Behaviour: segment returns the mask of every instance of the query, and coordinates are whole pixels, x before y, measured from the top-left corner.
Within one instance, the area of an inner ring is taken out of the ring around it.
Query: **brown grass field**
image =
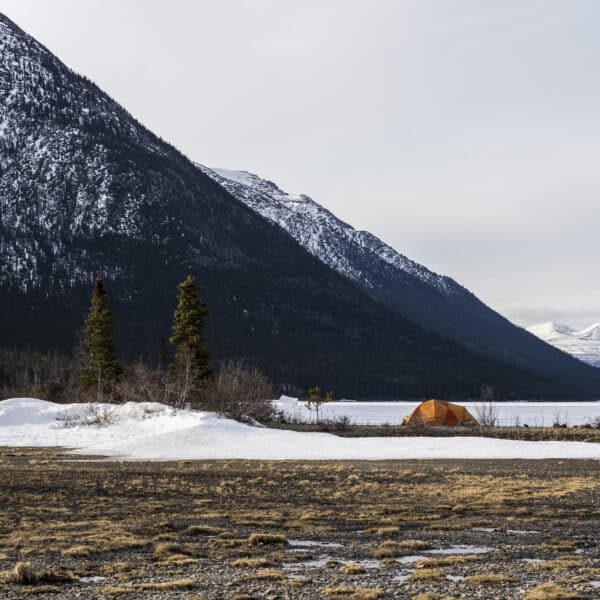
[[[190,598],[201,599],[302,598],[353,599],[400,598],[427,600],[462,598],[553,599],[600,598],[600,464],[595,461],[480,461],[308,462],[195,461],[172,463],[94,462],[62,455],[58,449],[0,449],[0,598]]]

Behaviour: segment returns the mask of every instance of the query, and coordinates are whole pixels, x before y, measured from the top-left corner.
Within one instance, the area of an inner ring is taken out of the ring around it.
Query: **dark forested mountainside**
[[[350,282],[309,254],[286,233],[245,206],[199,170],[171,146],[154,136],[91,82],[71,71],[46,49],[4,16],[0,16],[0,325],[2,345],[21,348],[72,350],[88,306],[91,288],[96,273],[104,276],[115,314],[120,348],[126,358],[157,358],[160,338],[169,335],[177,283],[192,273],[203,286],[210,311],[206,341],[216,360],[241,357],[268,372],[280,389],[301,390],[317,383],[351,397],[475,397],[483,383],[493,385],[501,397],[574,397],[581,389],[482,357],[389,312]]]
[[[202,170],[222,185],[236,197],[261,215],[280,226],[317,258],[355,283],[369,295],[397,314],[454,340],[462,345],[507,363],[530,369],[543,375],[557,376],[576,385],[590,385],[591,390],[597,385],[598,372],[544,342],[529,332],[513,324],[486,305],[467,289],[449,277],[437,274],[401,254],[369,232],[354,229],[306,195],[286,193],[275,184],[252,173],[218,168],[212,169],[199,165]]]

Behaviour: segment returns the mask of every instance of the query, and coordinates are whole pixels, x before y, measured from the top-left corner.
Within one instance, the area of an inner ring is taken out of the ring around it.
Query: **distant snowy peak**
[[[563,336],[572,336],[576,331],[575,329],[567,325],[553,322],[542,323],[533,325],[527,328],[529,332],[546,341],[550,341]]]
[[[277,185],[250,172],[209,167],[198,165],[200,169],[229,191],[232,195],[263,216],[281,227],[314,256],[343,275],[371,288],[378,286],[376,263],[384,263],[435,288],[445,294],[461,293],[464,289],[451,279],[437,274],[401,254],[369,232],[356,230],[350,225],[342,221],[325,208],[304,194],[293,194],[282,191]]]
[[[596,323],[578,332],[577,335],[580,339],[591,340],[595,340],[600,342],[600,323]]]
[[[567,325],[549,322],[529,326],[527,330],[541,339],[584,362],[596,367],[600,367],[600,323],[596,323],[581,330],[577,330]]]

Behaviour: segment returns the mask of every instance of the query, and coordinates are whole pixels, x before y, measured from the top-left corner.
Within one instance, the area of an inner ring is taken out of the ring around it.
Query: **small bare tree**
[[[479,425],[483,427],[496,427],[498,424],[498,409],[495,403],[491,402],[484,402],[475,407],[475,411]]]
[[[485,427],[494,427],[498,425],[498,409],[494,401],[494,388],[490,385],[482,385],[480,393],[480,404],[474,409],[480,426]]]

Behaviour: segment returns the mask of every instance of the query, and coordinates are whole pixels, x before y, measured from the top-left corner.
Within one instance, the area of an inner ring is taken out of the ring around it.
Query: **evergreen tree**
[[[118,379],[123,373],[123,367],[118,361],[116,349],[113,341],[114,325],[113,313],[108,307],[108,299],[102,278],[97,276],[91,302],[91,308],[85,323],[84,334],[84,353],[83,362],[80,374],[80,380],[82,384],[96,387],[98,400],[102,399],[104,394],[108,392],[112,383]]]
[[[174,314],[173,334],[169,341],[176,346],[176,351],[174,361],[170,366],[170,372],[174,376],[179,404],[183,406],[200,383],[212,377],[213,373],[209,365],[209,352],[203,345],[205,320],[208,313],[206,304],[199,297],[200,288],[192,276],[188,276],[186,280],[179,284],[178,305]]]
[[[333,391],[328,391],[323,398],[322,390],[318,385],[308,390],[308,397],[305,404],[306,408],[316,413],[316,422],[320,423],[320,412],[324,403],[335,401]]]

